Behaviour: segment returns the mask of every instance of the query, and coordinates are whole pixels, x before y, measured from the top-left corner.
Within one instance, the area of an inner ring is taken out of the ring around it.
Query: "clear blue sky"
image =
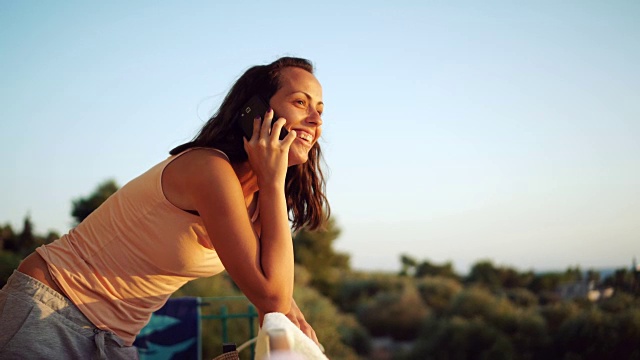
[[[0,152],[4,161],[0,178],[0,221],[20,229],[23,217],[29,212],[38,232],[69,230],[72,199],[88,195],[102,181],[113,178],[122,185],[166,157],[169,149],[191,138],[214,110],[235,79],[248,67],[288,55],[307,57],[315,63],[326,103],[322,144],[330,171],[328,193],[335,217],[343,231],[335,247],[350,254],[355,269],[399,270],[401,253],[436,262],[452,261],[462,273],[480,258],[523,269],[561,269],[577,265],[587,268],[629,266],[634,255],[640,256],[640,23],[640,1],[537,1],[533,2],[355,1],[291,2],[241,1],[107,1],[0,1]]]

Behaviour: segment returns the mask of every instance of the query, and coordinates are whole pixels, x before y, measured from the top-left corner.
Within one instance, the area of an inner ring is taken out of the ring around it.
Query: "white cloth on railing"
[[[306,360],[329,360],[322,352],[319,346],[305,334],[282,313],[269,313],[264,316],[263,323],[257,337],[255,360],[297,359]],[[270,350],[269,340],[271,335],[272,338],[276,336],[283,337],[288,344],[289,351],[280,349],[274,350]]]

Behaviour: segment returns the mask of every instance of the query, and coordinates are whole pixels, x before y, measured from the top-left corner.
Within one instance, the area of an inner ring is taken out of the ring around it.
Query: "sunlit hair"
[[[170,155],[176,155],[190,148],[197,147],[208,147],[218,149],[226,153],[232,163],[240,163],[248,160],[243,143],[243,132],[241,126],[236,120],[236,115],[240,113],[242,107],[253,95],[258,95],[269,101],[281,86],[280,77],[283,69],[289,67],[301,68],[313,74],[313,64],[306,59],[290,57],[283,57],[270,64],[251,67],[238,79],[224,99],[218,111],[211,117],[192,141],[181,145],[171,150]],[[309,151],[308,159],[305,163],[287,168],[285,191],[288,209],[294,230],[305,228],[311,230],[321,229],[325,224],[330,214],[330,208],[325,194],[326,185],[321,165],[323,161],[320,145],[316,142]]]

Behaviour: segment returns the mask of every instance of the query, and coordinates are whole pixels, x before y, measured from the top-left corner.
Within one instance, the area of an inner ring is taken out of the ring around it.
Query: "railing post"
[[[253,339],[256,335],[255,334],[254,322],[253,320],[258,317],[258,314],[253,304],[249,304],[248,307],[248,311],[249,317],[248,315],[249,327],[249,339]],[[255,357],[255,344],[251,345],[251,358],[254,359]]]
[[[227,306],[222,304],[220,312],[221,314],[222,329],[222,333],[223,343],[225,343],[229,342],[228,338],[227,323],[228,313]]]
[[[249,302],[247,313],[229,313],[229,309],[227,305],[222,305],[218,308],[220,309],[219,314],[204,314],[200,311],[200,320],[209,319],[221,320],[222,332],[221,337],[223,343],[229,343],[229,332],[228,323],[229,319],[234,319],[249,318],[249,339],[253,339],[256,335],[257,331],[253,320],[258,318],[259,315],[254,305]],[[245,296],[229,296],[225,297],[204,297],[200,299],[199,306],[206,306],[213,305],[214,302],[225,301],[249,301]],[[251,358],[255,358],[255,343],[250,346],[251,350]],[[200,333],[202,338],[203,333]]]
[[[198,360],[202,360],[202,299],[199,297],[197,297],[197,312],[198,318],[197,327],[198,325],[197,332],[198,336],[197,340],[198,354]]]

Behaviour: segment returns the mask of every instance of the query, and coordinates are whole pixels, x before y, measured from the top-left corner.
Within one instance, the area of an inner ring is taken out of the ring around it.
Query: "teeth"
[[[304,140],[308,141],[312,141],[312,136],[310,134],[303,132],[298,132],[298,137]]]

